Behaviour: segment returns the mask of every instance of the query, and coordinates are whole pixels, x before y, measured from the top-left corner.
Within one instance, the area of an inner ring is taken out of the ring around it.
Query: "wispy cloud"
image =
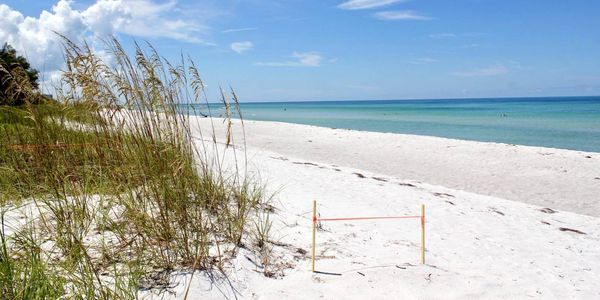
[[[437,33],[429,34],[428,36],[429,38],[438,39],[447,39],[451,38],[468,37],[479,37],[488,35],[487,33],[475,32],[459,33],[455,33],[443,32],[441,33]]]
[[[436,33],[434,34],[429,34],[430,39],[431,38],[438,39],[453,38],[457,37],[457,34],[453,33]]]
[[[422,57],[420,58],[415,59],[411,61],[410,62],[410,63],[415,64],[427,64],[439,62],[439,60],[433,58],[427,57]]]
[[[279,62],[259,62],[255,64],[261,66],[280,67],[320,67],[323,57],[319,53],[315,52],[293,52],[291,56],[294,60],[291,60]]]
[[[368,9],[386,6],[398,3],[405,2],[407,0],[350,0],[345,2],[338,5],[337,7],[341,9],[352,10]]]
[[[465,71],[453,72],[450,74],[454,76],[465,77],[484,77],[495,76],[505,74],[509,72],[509,70],[506,66],[499,64],[491,66],[484,68]]]
[[[380,20],[429,20],[432,18],[425,16],[421,15],[414,11],[406,10],[408,11],[383,11],[373,14],[374,17]]]
[[[240,54],[244,52],[252,49],[254,45],[253,44],[252,42],[248,41],[245,41],[241,42],[235,42],[230,44],[231,49],[237,53]]]
[[[238,32],[249,31],[253,31],[259,29],[256,27],[246,27],[244,28],[234,28],[223,30],[222,29],[221,33],[231,33]]]

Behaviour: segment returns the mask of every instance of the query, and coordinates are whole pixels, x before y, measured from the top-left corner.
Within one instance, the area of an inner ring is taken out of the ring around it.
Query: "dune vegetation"
[[[204,84],[194,63],[184,57],[176,64],[166,61],[149,45],[142,47],[135,44],[135,55],[129,55],[115,39],[105,43],[112,61],[105,61],[87,45],[64,40],[65,68],[61,80],[55,84],[55,100],[41,104],[30,100],[40,92],[19,90],[19,97],[26,97],[19,106],[0,105],[0,289],[3,299],[50,299],[63,297],[81,299],[134,299],[140,290],[161,290],[170,287],[169,276],[173,271],[206,272],[227,276],[224,266],[240,247],[263,247],[269,220],[263,204],[269,199],[260,183],[246,175],[242,161],[235,161],[236,168],[224,168],[222,160],[225,151],[236,151],[229,133],[226,145],[217,146],[214,130],[201,128],[201,137],[192,137],[189,114],[181,109],[182,103],[207,104]],[[227,123],[234,113],[241,117],[235,93],[221,92]]]

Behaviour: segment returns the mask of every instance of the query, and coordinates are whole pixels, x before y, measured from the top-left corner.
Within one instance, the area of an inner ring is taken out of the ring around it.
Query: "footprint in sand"
[[[321,278],[317,276],[313,276],[313,282],[318,283],[324,283],[325,281]]]

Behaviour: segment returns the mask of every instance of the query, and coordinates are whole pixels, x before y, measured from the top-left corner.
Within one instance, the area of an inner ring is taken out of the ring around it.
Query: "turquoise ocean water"
[[[468,140],[549,147],[596,152],[600,152],[600,97],[558,97],[550,98],[459,99],[419,100],[393,100],[297,102],[255,103],[242,103],[241,109],[245,119],[275,121],[368,131],[424,135]],[[213,115],[218,116],[221,105],[211,105]]]

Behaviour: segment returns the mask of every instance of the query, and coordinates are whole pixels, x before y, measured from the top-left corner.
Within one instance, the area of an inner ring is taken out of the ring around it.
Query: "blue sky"
[[[600,1],[518,0],[415,0],[409,1],[387,0],[279,0],[152,1],[148,0],[38,1],[11,0],[0,3],[0,42],[7,41],[34,58],[34,63],[49,74],[60,68],[60,62],[47,28],[65,30],[70,36],[85,37],[114,33],[126,44],[134,39],[151,41],[166,58],[176,59],[182,51],[196,60],[214,96],[220,85],[233,87],[243,101],[273,101],[440,98],[590,95],[600,95]]]

